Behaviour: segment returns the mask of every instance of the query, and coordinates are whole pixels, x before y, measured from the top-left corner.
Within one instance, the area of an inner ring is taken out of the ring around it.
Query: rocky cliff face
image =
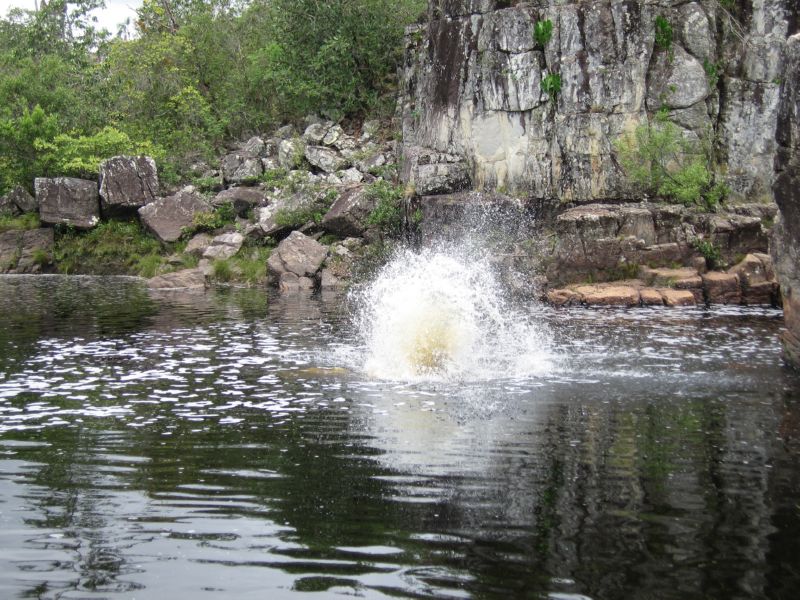
[[[732,194],[752,200],[770,199],[781,74],[780,66],[788,35],[798,26],[796,0],[679,1],[625,0],[575,1],[431,0],[427,22],[408,29],[401,104],[405,150],[404,176],[413,185],[425,188],[425,170],[436,164],[438,174],[463,160],[473,188],[506,191],[532,198],[582,202],[635,198],[615,158],[614,141],[664,107],[689,137],[712,138]],[[537,21],[551,21],[553,35],[545,42],[536,39],[534,28]],[[550,75],[560,75],[560,92],[546,94],[542,83]],[[670,35],[657,38],[657,18],[670,29]],[[457,187],[465,187],[462,175]]]
[[[783,341],[787,358],[796,365],[800,365],[800,34],[790,37],[786,57],[777,132],[779,148],[775,163],[776,178],[774,188],[775,198],[781,214],[773,233],[772,252],[783,292],[785,318],[787,330]]]

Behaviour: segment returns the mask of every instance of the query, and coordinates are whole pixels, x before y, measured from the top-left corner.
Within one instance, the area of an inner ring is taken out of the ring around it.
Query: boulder
[[[658,290],[651,288],[642,288],[640,291],[640,298],[643,306],[664,306],[664,297]]]
[[[214,260],[215,259],[227,259],[232,257],[238,253],[242,246],[244,241],[244,236],[238,232],[232,232],[217,236],[212,239],[210,244],[205,250],[203,254],[203,258]]]
[[[638,306],[640,302],[640,296],[636,287],[627,285],[606,284],[590,285],[576,286],[571,289],[580,295],[583,303],[589,306],[622,306],[629,307]]]
[[[313,123],[307,127],[303,135],[303,139],[309,144],[314,145],[321,145],[326,136],[335,125],[332,121],[325,121],[327,122]]]
[[[307,292],[313,289],[314,285],[314,280],[309,277],[300,277],[291,272],[285,272],[280,275],[278,282],[278,288],[281,293],[303,292]]]
[[[303,162],[305,149],[304,143],[299,139],[285,139],[280,142],[278,152],[278,162],[281,168],[288,170],[292,170],[301,166]]]
[[[343,157],[335,150],[322,146],[307,146],[305,149],[305,157],[311,165],[327,173],[332,173],[343,169],[349,166],[349,161]]]
[[[100,207],[98,190],[96,182],[81,179],[60,177],[61,178],[37,178],[34,183],[41,222],[48,224],[65,224],[80,229],[90,229],[100,222]]]
[[[194,269],[187,269],[154,277],[148,280],[148,288],[160,290],[185,289],[194,289],[199,290],[205,288],[205,276],[203,272],[199,267]]]
[[[669,52],[659,52],[655,58],[655,64],[652,69],[648,90],[648,107],[652,110],[657,110],[664,105],[674,108],[688,108],[704,100],[710,93],[708,78],[702,63],[683,49],[680,45],[674,44]]]
[[[21,186],[17,186],[0,199],[0,212],[3,212],[5,205],[5,210],[10,213],[26,213],[38,211],[38,204],[35,198],[29,194],[27,190]]]
[[[154,201],[159,191],[159,186],[156,163],[152,158],[145,156],[132,157],[126,156],[116,156],[102,162],[99,169],[99,192],[104,210],[110,210],[138,208]]]
[[[328,253],[327,248],[315,240],[298,231],[293,231],[287,238],[283,240],[271,254],[268,263],[270,277],[274,281],[278,281],[286,273],[291,273],[301,278],[306,277],[313,277],[321,267]]]
[[[739,304],[742,300],[742,295],[738,277],[734,274],[718,272],[708,272],[702,276],[704,293],[706,301],[711,304]]]
[[[289,232],[295,224],[285,218],[294,214],[306,214],[315,207],[317,200],[314,196],[304,192],[298,192],[289,197],[279,197],[267,206],[255,209],[255,215],[257,224],[264,236],[280,236]]]
[[[689,290],[665,289],[660,289],[658,290],[661,294],[665,305],[671,307],[694,306],[697,302],[696,296]]]
[[[472,185],[469,170],[463,158],[456,155],[437,153],[423,153],[410,160],[410,177],[409,181],[418,196],[448,194],[467,189]]]
[[[770,260],[767,265],[756,254],[748,254],[736,265],[728,270],[728,273],[738,277],[742,287],[745,290],[758,284],[769,282],[774,278],[774,273]],[[766,255],[759,255],[766,257]]]
[[[353,185],[361,183],[365,178],[364,174],[360,171],[354,167],[345,170],[338,173],[340,181],[344,185]]]
[[[234,187],[222,191],[215,196],[211,201],[212,206],[221,206],[227,203],[231,203],[237,215],[244,217],[251,209],[267,204],[267,196],[262,190],[250,187]]]
[[[212,238],[208,233],[200,233],[192,237],[193,238],[188,242],[184,251],[185,253],[200,257],[211,244]]]
[[[366,188],[360,187],[355,187],[343,191],[323,218],[321,225],[325,231],[341,237],[362,237],[368,226],[366,221],[376,205],[375,199],[371,196]]]
[[[253,136],[240,146],[242,153],[255,157],[264,158],[270,156],[270,152],[274,151],[274,147],[258,136]]]
[[[248,183],[252,182],[260,177],[264,170],[262,160],[259,156],[243,152],[237,152],[226,155],[222,159],[220,165],[224,181],[236,184]]]
[[[200,196],[195,193],[181,191],[171,196],[161,198],[139,209],[138,213],[143,224],[162,242],[176,242],[183,233],[184,229],[192,225],[196,214],[212,211],[212,207]]]
[[[10,215],[11,216],[18,216],[21,212],[15,203],[9,198],[8,194],[0,197],[0,216]]]
[[[0,273],[33,273],[40,272],[43,267],[50,263],[54,246],[54,232],[52,228],[41,228],[30,230],[13,230],[0,233]]]

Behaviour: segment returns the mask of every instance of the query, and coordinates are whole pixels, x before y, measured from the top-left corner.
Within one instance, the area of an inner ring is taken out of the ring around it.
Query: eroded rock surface
[[[91,229],[100,222],[100,206],[97,182],[73,178],[60,177],[58,178],[37,178],[34,183],[41,222],[48,224],[65,224],[80,229]]]
[[[211,206],[198,194],[182,191],[174,195],[159,199],[139,209],[138,213],[143,224],[162,242],[176,242],[181,236],[185,228],[193,224],[195,216],[199,213],[211,211]]]
[[[104,210],[139,208],[154,201],[159,192],[159,184],[156,163],[152,158],[145,156],[132,157],[126,156],[116,156],[101,163],[99,171],[99,192]]]

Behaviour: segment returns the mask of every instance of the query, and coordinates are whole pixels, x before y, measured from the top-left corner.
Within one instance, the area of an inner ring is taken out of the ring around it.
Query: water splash
[[[509,301],[487,257],[455,247],[438,247],[419,250],[401,249],[381,270],[372,282],[355,293],[356,322],[366,346],[363,368],[369,376],[383,379],[406,381],[478,381],[540,375],[550,371],[552,364],[549,335],[545,328],[534,323],[534,311],[524,311]]]

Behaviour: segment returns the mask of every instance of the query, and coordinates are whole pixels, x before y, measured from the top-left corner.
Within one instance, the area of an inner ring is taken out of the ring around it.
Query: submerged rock
[[[194,269],[188,269],[162,275],[152,278],[148,282],[148,286],[152,289],[164,290],[181,289],[204,289],[206,277],[201,269],[198,268]]]

